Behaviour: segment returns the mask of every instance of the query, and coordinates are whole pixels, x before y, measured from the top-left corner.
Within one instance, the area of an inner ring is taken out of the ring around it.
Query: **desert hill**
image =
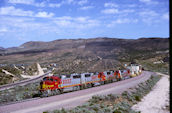
[[[84,39],[64,39],[47,42],[35,41],[27,42],[18,47],[3,49],[3,51],[0,51],[0,64],[30,64],[38,62],[42,65],[46,65],[50,63],[57,63],[56,73],[65,73],[93,71],[100,71],[117,68],[123,68],[124,63],[128,63],[134,60],[139,63],[143,63],[144,64],[151,61],[154,62],[165,59],[165,61],[168,61],[169,55],[168,50],[169,52],[169,38],[155,38],[157,37],[151,38],[129,39],[120,39],[116,38],[98,37],[100,38]]]

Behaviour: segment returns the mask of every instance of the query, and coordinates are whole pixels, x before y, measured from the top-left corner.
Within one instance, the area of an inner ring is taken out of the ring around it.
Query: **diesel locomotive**
[[[63,75],[57,76],[56,75],[44,77],[42,81],[40,83],[40,89],[41,97],[49,96],[51,95],[55,95],[70,91],[74,91],[83,89],[93,87],[98,85],[102,85],[107,83],[111,83],[113,82],[122,80],[127,79],[131,77],[134,77],[132,73],[133,69],[132,71],[133,68],[129,67],[131,68],[129,68],[125,70],[119,70],[113,71],[113,70],[101,72],[89,73],[80,73],[82,74],[75,73],[67,75]],[[140,69],[135,71],[134,74],[137,73],[137,75],[141,74],[141,68],[137,68]]]

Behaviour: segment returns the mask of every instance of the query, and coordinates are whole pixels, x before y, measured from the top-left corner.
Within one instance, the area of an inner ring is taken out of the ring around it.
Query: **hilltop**
[[[18,47],[14,47],[5,49],[3,47],[3,51],[0,51],[0,64],[27,64],[29,65],[38,62],[45,67],[49,64],[53,63],[57,64],[57,68],[55,69],[55,73],[63,73],[84,72],[103,71],[105,70],[119,68],[123,68],[124,64],[127,64],[134,60],[135,61],[142,64],[147,67],[154,68],[154,65],[148,63],[159,62],[157,61],[167,62],[163,66],[167,67],[169,56],[169,38],[151,38],[129,39],[122,39],[116,38],[98,37],[100,38],[84,39],[66,39],[56,40],[48,42],[34,41],[27,42]],[[162,63],[160,62],[158,65]]]

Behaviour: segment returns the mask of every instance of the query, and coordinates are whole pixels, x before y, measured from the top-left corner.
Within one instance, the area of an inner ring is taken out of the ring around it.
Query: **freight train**
[[[141,74],[141,69],[142,69],[140,65],[130,65],[132,66],[128,66],[126,70],[115,70],[117,71],[112,70],[108,71],[91,73],[80,73],[82,74],[75,73],[67,75],[63,75],[57,76],[56,75],[44,77],[42,81],[40,83],[40,91],[41,97],[43,97],[60,94],[66,92],[70,91],[74,91],[83,89],[93,87],[98,85],[102,85],[107,83],[111,83],[113,82],[122,80],[130,78],[138,75]]]

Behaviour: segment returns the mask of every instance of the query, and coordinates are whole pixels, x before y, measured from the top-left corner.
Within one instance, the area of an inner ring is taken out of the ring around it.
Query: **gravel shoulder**
[[[141,101],[142,102],[140,102],[132,107],[132,109],[136,110],[137,111],[141,111],[141,113],[167,113],[171,112],[167,109],[169,109],[169,87],[170,85],[169,80],[169,76],[167,75],[162,74],[158,73],[158,74],[162,75],[162,77],[157,83],[154,87],[152,91],[145,96]]]

